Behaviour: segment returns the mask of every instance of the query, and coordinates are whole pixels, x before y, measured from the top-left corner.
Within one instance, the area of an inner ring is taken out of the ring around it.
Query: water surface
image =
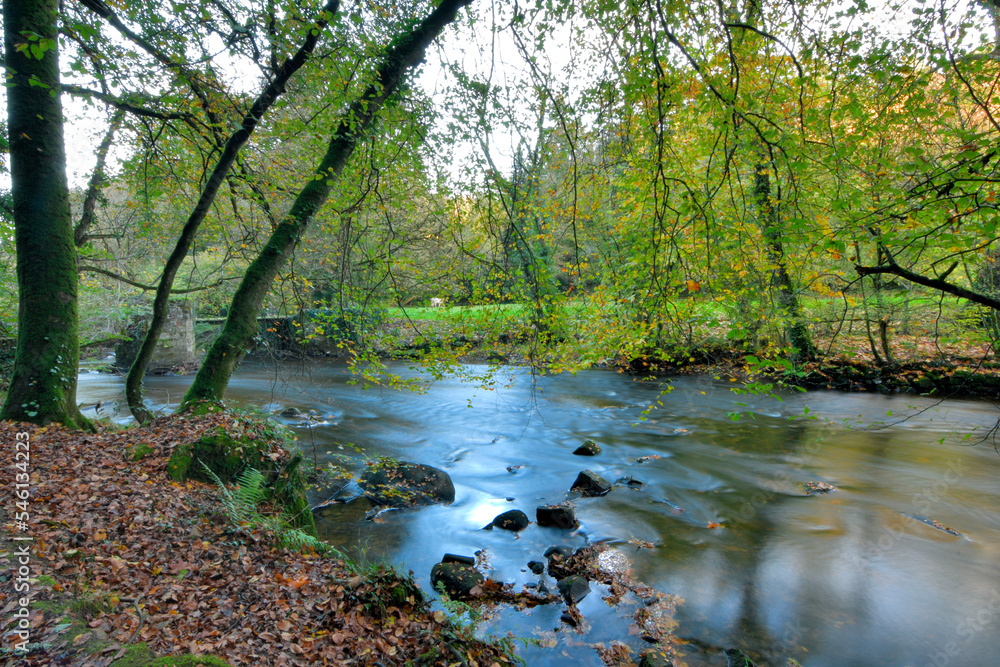
[[[383,513],[377,522],[366,521],[367,500],[329,506],[318,515],[322,536],[359,558],[387,560],[411,571],[426,591],[430,569],[445,552],[468,554],[486,548],[498,579],[519,584],[538,581],[525,567],[549,546],[608,542],[631,560],[636,578],[679,598],[676,634],[688,641],[680,653],[688,665],[726,665],[720,649],[739,647],[775,666],[792,656],[805,666],[864,665],[995,665],[1000,641],[1000,458],[988,436],[1000,413],[992,403],[919,397],[813,392],[776,399],[734,395],[731,383],[704,378],[676,378],[668,385],[638,381],[608,370],[538,378],[524,369],[506,369],[492,391],[453,380],[438,381],[424,393],[361,388],[339,363],[312,360],[279,364],[247,362],[232,380],[226,399],[271,410],[292,406],[321,415],[318,423],[289,420],[305,453],[323,463],[342,455],[359,472],[366,457],[386,456],[438,466],[450,473],[458,493],[454,505]],[[521,649],[528,665],[601,665],[592,643],[620,640],[639,650],[644,642],[629,631],[629,613],[609,609],[596,589],[580,606],[591,632],[580,636],[559,623],[559,606],[498,613],[487,629],[545,639],[546,646]],[[497,513],[519,507],[533,519],[535,506],[564,500],[578,472],[589,468],[612,482],[630,478],[643,482],[639,490],[617,485],[607,497],[574,500],[582,529],[571,533],[532,525],[520,534],[481,530]],[[113,403],[121,393],[121,378],[85,372],[80,376],[79,401]],[[144,382],[152,402],[166,411],[179,400],[191,378],[151,377]],[[599,443],[603,452],[592,459],[571,454],[587,438]],[[805,482],[824,482],[838,487],[833,493],[806,496]],[[405,377],[420,377],[402,364],[392,369]]]

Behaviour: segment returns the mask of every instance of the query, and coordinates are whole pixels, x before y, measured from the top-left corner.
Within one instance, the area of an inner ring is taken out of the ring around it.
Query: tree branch
[[[105,164],[115,133],[120,126],[124,116],[124,111],[117,109],[112,116],[109,127],[98,148],[96,165],[90,180],[83,204],[83,211],[80,219],[74,230],[74,242],[77,247],[81,247],[90,239],[89,230],[95,218],[96,204],[105,180]]]
[[[914,283],[963,298],[967,300],[993,309],[1000,310],[1000,300],[978,293],[948,282],[942,278],[931,278],[914,272],[900,266],[889,256],[889,264],[872,267],[855,265],[856,272],[861,276],[881,274],[890,274],[898,276]],[[946,277],[950,272],[950,270],[942,274]]]
[[[102,17],[123,35],[168,69],[182,76],[193,93],[201,101],[203,110],[209,121],[209,127],[218,148],[223,142],[219,129],[223,124],[213,110],[207,91],[199,83],[199,73],[191,68],[184,62],[175,61],[142,36],[129,28],[102,0],[81,0],[81,3]]]
[[[94,273],[101,274],[142,290],[145,291],[155,291],[158,286],[143,284],[116,273],[101,268],[88,265],[81,265],[79,270]],[[171,294],[184,294],[197,292],[221,286],[226,281],[241,279],[240,275],[231,277],[223,278],[212,284],[196,288],[176,289],[171,290]]]
[[[189,121],[194,119],[193,114],[180,112],[161,112],[131,103],[100,91],[71,84],[61,84],[61,90],[65,93],[80,97],[91,97],[99,100],[113,107],[136,115],[163,120],[184,120]]]

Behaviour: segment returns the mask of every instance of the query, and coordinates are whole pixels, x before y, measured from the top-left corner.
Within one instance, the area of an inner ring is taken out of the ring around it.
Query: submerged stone
[[[639,663],[639,667],[673,667],[673,663],[664,653],[652,651],[643,655]]]
[[[728,667],[757,667],[756,663],[748,656],[743,651],[738,649],[731,648],[724,651],[728,662]]]

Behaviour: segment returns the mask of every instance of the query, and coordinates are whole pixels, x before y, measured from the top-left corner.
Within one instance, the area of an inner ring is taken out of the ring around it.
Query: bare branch
[[[890,256],[888,264],[874,267],[856,265],[855,269],[859,275],[863,276],[881,274],[890,274],[898,276],[916,284],[922,285],[943,292],[947,293],[990,308],[1000,310],[1000,300],[978,293],[948,282],[942,278],[932,278],[916,273],[898,265]],[[942,274],[946,277],[951,271],[951,269]]]
[[[111,271],[88,265],[81,265],[79,270],[94,273],[101,274],[142,290],[145,291],[153,291],[157,289],[157,285],[149,285],[143,284]],[[184,294],[197,292],[218,287],[228,281],[241,279],[241,276],[232,276],[234,277],[223,278],[214,283],[200,287],[183,289],[172,289],[171,294]]]

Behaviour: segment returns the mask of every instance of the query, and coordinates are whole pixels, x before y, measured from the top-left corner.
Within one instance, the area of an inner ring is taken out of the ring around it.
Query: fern
[[[265,477],[257,470],[249,467],[239,476],[235,490],[228,488],[206,464],[199,460],[199,462],[219,489],[224,506],[231,522],[237,530],[242,531],[249,527],[260,527],[273,534],[277,545],[290,550],[299,551],[312,549],[318,553],[331,553],[342,555],[337,549],[299,529],[291,527],[282,517],[264,517],[257,509],[257,505],[266,498]]]
[[[339,551],[330,545],[305,532],[300,529],[288,527],[283,522],[279,530],[274,531],[277,537],[278,546],[294,551],[304,551],[308,549],[312,549],[318,553],[330,553],[341,555]]]
[[[266,494],[264,477],[257,469],[247,468],[237,479],[238,487],[232,495],[239,517],[245,521],[249,521],[257,515],[256,508],[259,503],[265,499]]]
[[[237,529],[241,529],[242,525],[246,522],[246,513],[238,504],[234,495],[225,485],[217,475],[204,462],[199,459],[198,461],[205,471],[217,486],[220,492],[222,501],[231,522]]]

